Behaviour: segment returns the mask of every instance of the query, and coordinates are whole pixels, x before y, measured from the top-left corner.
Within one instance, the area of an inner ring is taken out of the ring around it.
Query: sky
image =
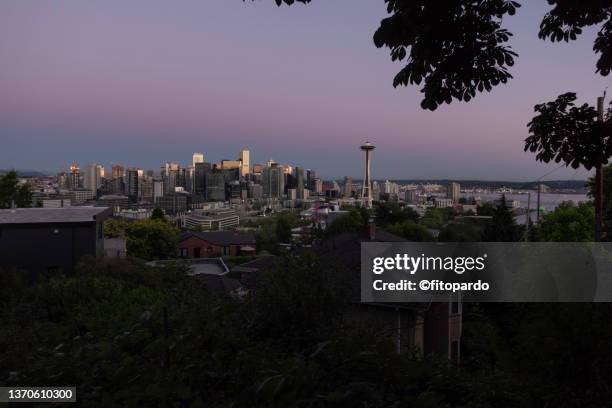
[[[376,146],[371,167],[374,179],[430,179],[535,180],[559,166],[536,163],[534,155],[522,151],[534,105],[568,91],[576,91],[580,102],[593,103],[612,80],[595,74],[596,55],[591,49],[596,30],[590,29],[576,42],[555,44],[537,39],[538,25],[547,8],[545,0],[526,0],[516,16],[509,18],[506,25],[515,35],[510,43],[520,56],[512,69],[513,81],[467,103],[455,102],[432,112],[420,109],[421,95],[417,87],[392,88],[392,78],[402,65],[391,61],[387,50],[374,47],[371,36],[387,13],[383,0],[313,0],[312,4],[277,7],[273,0],[186,0],[179,2],[155,0],[119,1],[5,0],[0,3],[0,167],[58,172],[75,162],[84,167],[89,163],[119,164],[157,170],[166,161],[190,164],[192,152],[204,152],[206,162],[236,158],[240,149],[250,149],[252,162],[264,162],[271,158],[282,163],[314,169],[326,179],[348,175],[359,178],[363,173],[363,158],[358,146],[368,139]],[[561,168],[553,172],[547,179],[585,179],[587,171]]]

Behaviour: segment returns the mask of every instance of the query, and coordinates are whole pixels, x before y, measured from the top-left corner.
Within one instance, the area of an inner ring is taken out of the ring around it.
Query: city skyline
[[[157,170],[166,161],[189,163],[193,152],[202,152],[213,161],[231,159],[245,146],[251,147],[250,163],[264,163],[269,159],[316,170],[325,179],[339,179],[347,175],[357,178],[363,173],[358,145],[368,139],[377,145],[372,172],[373,179],[432,179],[535,180],[558,166],[537,164],[533,155],[522,150],[534,105],[571,90],[578,93],[579,101],[592,104],[610,81],[593,73],[596,57],[592,50],[593,30],[588,30],[576,43],[552,44],[537,40],[538,24],[546,4],[525,4],[508,24],[515,36],[511,43],[520,56],[512,70],[514,80],[468,103],[445,105],[433,113],[419,109],[420,94],[415,87],[392,89],[391,80],[399,66],[389,60],[387,50],[375,49],[371,37],[385,11],[384,2],[322,2],[277,8],[271,0],[252,2],[211,0],[207,2],[186,2],[180,9],[163,2],[131,3],[107,2],[101,3],[7,1],[0,5],[0,58],[6,62],[0,74],[0,134],[3,140],[0,168],[32,169],[55,174],[76,160],[83,167],[90,163],[119,164]],[[585,170],[560,169],[551,175],[554,179],[588,178]]]

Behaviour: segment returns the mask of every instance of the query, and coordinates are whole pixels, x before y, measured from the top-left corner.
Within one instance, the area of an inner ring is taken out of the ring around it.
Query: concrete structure
[[[455,182],[451,182],[447,187],[447,198],[452,199],[453,203],[457,203],[459,202],[460,194],[460,184]]]
[[[66,208],[25,208],[0,210],[0,266],[26,270],[33,276],[43,273],[72,273],[77,263],[85,256],[100,257],[104,252],[104,242],[103,223],[112,213],[110,208],[98,207],[68,207]]]
[[[226,230],[238,227],[240,218],[234,210],[220,210],[216,211],[198,211],[186,214],[184,219],[185,227],[190,228],[200,228],[203,230],[209,230],[213,231],[218,230]]]
[[[360,146],[360,149],[365,152],[365,168],[363,184],[362,191],[362,195],[364,202],[366,208],[372,208],[372,191],[371,168],[371,152],[376,148],[367,140],[366,143]]]
[[[197,163],[204,163],[204,154],[202,153],[193,153],[192,160],[192,167],[195,168]]]
[[[250,154],[249,150],[244,149],[240,151],[239,159],[241,166],[240,174],[243,178],[247,176],[249,172],[250,160]]]

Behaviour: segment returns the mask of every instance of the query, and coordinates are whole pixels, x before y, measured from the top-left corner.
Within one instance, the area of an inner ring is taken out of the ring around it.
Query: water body
[[[553,211],[561,202],[568,201],[576,203],[584,202],[590,200],[586,194],[568,194],[546,193],[540,193],[540,208],[547,212]],[[506,200],[511,201],[518,201],[520,204],[520,208],[527,209],[529,197],[529,192],[531,196],[530,208],[535,211],[537,205],[537,191],[526,191],[524,194],[510,193],[505,193]],[[480,198],[483,202],[492,202],[501,198],[501,193],[473,193],[461,193],[461,197],[471,198],[472,197]],[[527,218],[525,213],[516,217],[516,223],[525,224]],[[535,221],[536,214],[531,212],[531,219]]]

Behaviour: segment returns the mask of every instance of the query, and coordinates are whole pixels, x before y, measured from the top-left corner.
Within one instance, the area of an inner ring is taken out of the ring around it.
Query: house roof
[[[85,223],[107,218],[111,215],[112,209],[105,207],[88,207],[39,208],[26,208],[6,209],[0,210],[0,225],[5,224],[29,224],[52,223]]]
[[[211,243],[221,245],[255,245],[256,241],[255,236],[251,234],[242,234],[231,231],[218,231],[196,232],[189,232],[180,233],[178,240],[180,242],[192,237],[196,237]]]

